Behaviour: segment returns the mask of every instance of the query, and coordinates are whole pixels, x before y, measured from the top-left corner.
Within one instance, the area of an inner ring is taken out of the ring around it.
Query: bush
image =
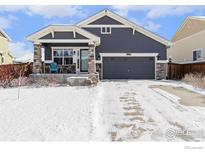
[[[201,73],[188,73],[190,74],[186,74],[182,80],[183,82],[193,85],[195,87],[201,88],[205,88],[205,76]]]
[[[18,79],[20,77],[24,77],[29,75],[30,71],[30,64],[11,64],[7,65],[1,65],[0,68],[0,87],[4,87],[4,88],[8,87],[12,87],[12,83],[14,79]]]

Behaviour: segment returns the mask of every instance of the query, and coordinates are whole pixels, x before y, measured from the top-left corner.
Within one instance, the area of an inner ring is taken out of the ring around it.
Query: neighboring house
[[[14,57],[10,54],[9,49],[8,50],[9,43],[11,40],[7,34],[6,35],[5,31],[2,30],[4,29],[0,29],[0,65],[3,64],[9,64],[13,63],[13,61]]]
[[[172,40],[171,46],[168,50],[168,58],[170,58],[172,62],[180,63],[184,63],[197,62],[205,61],[205,17],[203,16],[189,16],[191,17],[187,17],[174,36]]]
[[[27,37],[27,40],[33,42],[34,46],[34,67],[33,69],[34,73],[40,73],[41,65],[40,67],[41,48],[44,48],[45,52],[45,63],[56,62],[59,66],[74,65],[76,73],[88,73],[88,75],[91,79],[96,77],[96,68],[102,79],[157,79],[166,78],[167,64],[167,47],[169,46],[169,42],[163,38],[110,11],[108,10],[104,10],[86,19],[75,25],[50,25],[38,31]]]

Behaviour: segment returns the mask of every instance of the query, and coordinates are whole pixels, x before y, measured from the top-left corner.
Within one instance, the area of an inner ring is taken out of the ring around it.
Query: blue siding
[[[166,46],[163,44],[155,40],[136,31],[134,36],[132,28],[112,28],[111,30],[112,34],[101,34],[101,29],[99,28],[83,28],[86,30],[100,37],[101,39],[101,45],[97,47],[96,48],[96,58],[100,57],[99,56],[99,53],[159,53],[160,59],[162,60],[166,60],[167,58]]]
[[[73,33],[74,32],[54,32],[54,38],[53,38],[51,33],[48,34],[40,38],[41,39],[83,39],[87,39],[87,38],[80,34],[76,32],[76,37],[74,38]]]
[[[114,25],[121,25],[123,24],[119,22],[114,19],[111,18],[107,16],[104,16],[99,19],[95,20],[95,21],[90,23],[89,25],[99,25],[103,24],[108,25],[106,24],[111,25],[109,24]]]
[[[45,50],[45,60],[52,60],[52,47],[88,47],[88,44],[86,43],[43,43],[45,44],[41,44],[44,46]]]

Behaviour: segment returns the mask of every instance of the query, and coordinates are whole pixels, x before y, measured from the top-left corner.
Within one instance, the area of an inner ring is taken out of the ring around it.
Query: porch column
[[[34,52],[33,67],[33,72],[34,74],[38,74],[42,72],[41,68],[42,69],[41,53],[41,44],[37,43],[34,43]]]
[[[96,84],[99,80],[99,76],[97,72],[96,71],[95,58],[94,54],[95,56],[95,44],[89,44],[88,55],[88,67],[89,79],[91,82],[91,84]]]

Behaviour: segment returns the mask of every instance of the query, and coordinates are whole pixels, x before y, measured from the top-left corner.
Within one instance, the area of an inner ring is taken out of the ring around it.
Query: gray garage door
[[[103,60],[103,79],[154,79],[155,77],[155,62],[154,57],[104,57]]]

